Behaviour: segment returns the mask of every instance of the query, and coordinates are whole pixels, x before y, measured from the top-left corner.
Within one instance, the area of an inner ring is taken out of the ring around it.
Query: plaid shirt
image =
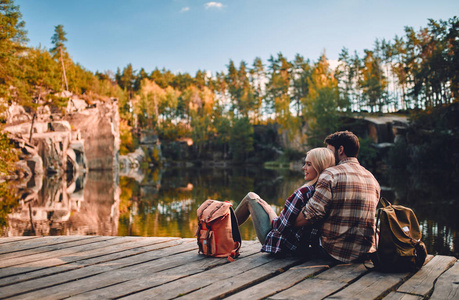
[[[372,174],[360,165],[357,158],[348,158],[339,162],[339,164],[322,172],[316,185],[316,191],[313,196],[303,209],[302,213],[310,225],[322,221],[320,228],[321,234],[320,239],[322,246],[327,253],[337,260],[347,263],[361,258],[375,246],[375,217],[376,209],[380,195],[380,188],[379,184]]]
[[[306,186],[298,189],[286,200],[284,208],[278,217],[272,221],[272,230],[267,234],[264,245],[262,247],[261,251],[271,253],[284,253],[297,250],[299,244],[303,237],[304,227],[294,227],[296,219],[308,200],[311,198],[314,192],[314,186]]]

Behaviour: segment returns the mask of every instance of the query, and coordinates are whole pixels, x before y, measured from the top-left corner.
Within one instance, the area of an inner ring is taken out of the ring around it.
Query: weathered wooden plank
[[[227,280],[237,279],[236,281],[244,282],[249,286],[271,277],[281,272],[282,270],[298,264],[301,260],[297,258],[291,258],[277,259],[270,255],[264,253],[260,253],[246,259],[242,259],[226,265],[217,267],[202,273],[194,275],[138,293],[128,296],[121,299],[151,299],[152,295],[158,299],[167,299],[182,296],[217,282],[220,284]]]
[[[459,299],[459,261],[456,261],[453,267],[449,269],[438,278],[435,284],[433,292],[429,300],[440,300]]]
[[[34,262],[40,262],[49,258],[56,257],[60,255],[66,255],[63,253],[74,253],[82,249],[86,249],[89,247],[97,248],[98,243],[106,241],[115,238],[113,237],[107,237],[99,236],[94,238],[74,241],[66,243],[62,243],[54,245],[50,245],[45,247],[41,247],[38,253],[35,253],[35,249],[31,249],[19,252],[15,252],[13,257],[4,258],[0,260],[0,268],[3,268]],[[45,248],[49,251],[43,252],[42,248]],[[23,255],[18,256],[16,255],[23,252]],[[0,269],[0,278],[3,271]]]
[[[373,299],[384,296],[397,285],[407,279],[412,273],[390,273],[370,272],[361,278],[337,293],[325,299],[363,299],[361,300]]]
[[[316,300],[323,299],[327,296],[336,291],[346,286],[346,283],[341,281],[335,281],[325,280],[314,278],[309,278],[302,281],[293,287],[282,292],[269,297],[266,299],[301,299]]]
[[[110,244],[110,246],[92,249],[84,252],[71,253],[67,255],[22,265],[19,267],[11,267],[0,270],[0,274],[5,274],[9,276],[0,279],[0,287],[3,286],[37,278],[67,271],[74,269],[85,267],[95,264],[105,262],[135,255],[139,253],[167,247],[183,243],[184,241],[177,238],[139,238],[138,240],[128,241],[132,239],[119,238],[115,239],[121,244]],[[162,244],[153,247],[155,248],[147,247],[156,244]]]
[[[401,293],[393,291],[394,292],[390,292],[387,296],[382,299],[386,300],[420,300],[424,299],[424,297],[420,296]]]
[[[280,293],[271,296],[269,299],[296,299],[300,298],[315,299],[322,299],[329,295],[334,293],[344,287],[349,283],[357,279],[363,275],[369,272],[360,262],[355,264],[339,264],[311,278],[306,279],[286,290]]]
[[[315,276],[315,278],[332,281],[339,281],[349,283],[370,272],[362,263],[351,263],[349,264],[339,264]]]
[[[316,260],[312,261],[309,261],[297,266],[293,267],[277,276],[271,278],[235,294],[225,299],[230,299],[234,300],[241,299],[262,299],[285,290],[293,286],[306,278],[330,268],[331,262],[323,260]],[[196,292],[187,295],[184,297],[190,299],[205,298],[214,298],[222,295],[229,294],[242,288],[245,283],[235,278],[235,279],[226,280],[222,283],[217,285],[211,285]]]
[[[138,274],[138,270],[143,268],[146,271],[152,274],[156,271],[170,268],[174,266],[181,265],[187,262],[189,258],[188,252],[193,251],[197,251],[197,245],[185,240],[182,244],[172,247],[160,249],[162,251],[155,251],[143,252],[137,255],[73,270],[66,272],[7,286],[0,288],[0,295],[6,295],[7,297],[18,296],[18,299],[47,299],[64,298],[69,296],[69,286],[72,282],[79,290],[88,291],[91,285],[98,283],[98,279],[102,278],[106,285],[111,285],[125,281]],[[130,269],[129,266],[133,266],[134,270]],[[202,259],[196,255],[193,256]]]
[[[426,296],[432,291],[435,281],[441,274],[454,265],[457,260],[455,257],[437,255],[417,272],[407,281],[400,286],[396,291],[400,292],[417,295]]]
[[[93,239],[98,236],[74,236],[56,237],[52,237],[44,237],[32,239],[18,240],[19,242],[15,242],[0,244],[0,259],[5,259],[11,257],[20,256],[24,255],[22,251],[34,249],[36,253],[50,251],[44,246],[50,246],[58,244],[63,244],[79,240],[89,239]]]
[[[0,244],[8,243],[13,242],[19,242],[24,241],[30,239],[40,238],[43,236],[22,236],[18,237],[0,237]]]
[[[124,295],[127,295],[164,284],[188,276],[206,271],[220,265],[225,265],[229,262],[223,258],[211,258],[199,256],[204,259],[193,261],[189,261],[183,265],[152,273],[150,272],[145,273],[145,270],[139,270],[139,274],[137,274],[137,278],[119,284],[96,289],[88,292],[77,295],[72,295],[72,299],[83,299],[87,300],[92,299],[104,299],[120,297]],[[241,255],[233,264],[243,259],[246,259],[252,255],[259,254],[260,247],[260,243],[244,242],[241,251]],[[197,254],[190,254],[191,256],[195,256]]]

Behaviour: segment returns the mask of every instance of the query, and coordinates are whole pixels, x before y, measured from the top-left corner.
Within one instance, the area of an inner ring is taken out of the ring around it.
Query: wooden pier
[[[0,299],[7,299],[97,299],[171,299],[175,298],[194,299],[322,299],[459,299],[459,267],[456,257],[429,255],[427,263],[417,273],[387,274],[367,270],[362,264],[350,264],[334,265],[327,261],[317,260],[305,261],[295,258],[275,258],[260,251],[260,243],[253,241],[243,241],[240,257],[231,263],[221,258],[210,258],[197,254],[197,245],[195,239],[148,237],[72,236],[54,237],[22,237],[0,238]]]

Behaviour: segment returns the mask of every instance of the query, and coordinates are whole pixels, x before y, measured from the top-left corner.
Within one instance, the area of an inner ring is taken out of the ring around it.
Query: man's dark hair
[[[341,131],[331,134],[325,138],[324,142],[329,145],[333,146],[337,151],[340,146],[343,146],[345,155],[348,157],[357,157],[359,152],[360,146],[359,140],[357,136],[351,132],[346,130],[347,131]]]

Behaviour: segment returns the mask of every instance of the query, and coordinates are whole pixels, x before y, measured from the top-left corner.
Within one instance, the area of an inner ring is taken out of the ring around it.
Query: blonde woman
[[[307,251],[309,247],[311,236],[317,233],[315,229],[304,227],[294,227],[295,221],[302,208],[312,196],[315,190],[315,185],[321,172],[327,168],[335,165],[335,160],[334,153],[330,150],[326,148],[315,148],[307,152],[305,163],[303,167],[306,184],[295,191],[286,201],[284,207],[278,217],[270,205],[260,198],[257,194],[250,192],[246,195],[238,206],[235,212],[239,225],[242,225],[250,215],[258,238],[262,245],[261,251],[276,254],[284,254],[307,255]]]

